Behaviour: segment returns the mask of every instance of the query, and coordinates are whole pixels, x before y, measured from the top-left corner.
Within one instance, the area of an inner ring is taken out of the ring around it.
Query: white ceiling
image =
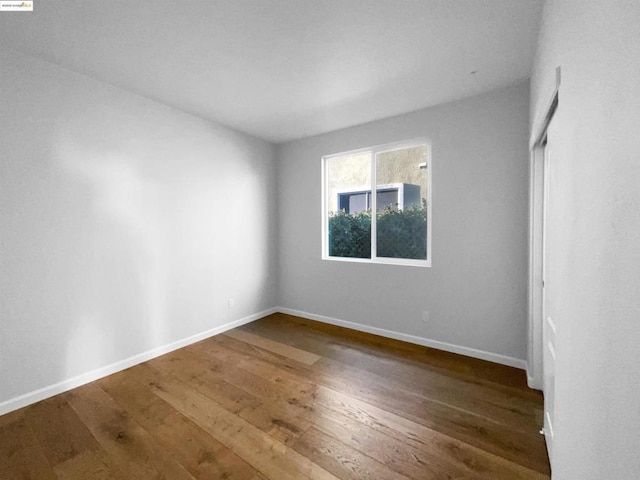
[[[0,12],[0,45],[7,46],[207,119],[211,119],[273,142],[281,142],[334,130],[427,107],[515,83],[530,74],[542,5],[542,0],[132,0],[34,0],[34,12]]]

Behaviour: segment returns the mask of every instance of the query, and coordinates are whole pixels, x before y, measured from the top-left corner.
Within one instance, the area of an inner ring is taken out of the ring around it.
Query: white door
[[[542,275],[542,285],[543,325],[542,329],[543,347],[543,381],[544,403],[544,430],[550,462],[553,468],[554,407],[555,385],[556,337],[557,326],[554,317],[553,291],[552,279],[549,274],[553,259],[553,239],[550,235],[549,223],[554,223],[552,216],[553,195],[554,191],[553,174],[555,158],[553,147],[554,133],[552,120],[547,130],[547,137],[544,146],[544,183],[543,208]]]

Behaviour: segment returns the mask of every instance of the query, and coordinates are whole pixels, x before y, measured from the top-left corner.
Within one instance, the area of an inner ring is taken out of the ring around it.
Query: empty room
[[[0,0],[0,480],[46,479],[405,480],[458,479],[497,480],[630,480],[640,478],[640,4],[639,0]]]

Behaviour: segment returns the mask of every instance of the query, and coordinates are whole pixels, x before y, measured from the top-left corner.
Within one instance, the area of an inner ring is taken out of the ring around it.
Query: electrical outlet
[[[230,310],[234,307],[235,301],[234,299],[230,298],[228,301],[228,309]]]
[[[423,311],[422,314],[422,320],[424,323],[428,323],[429,321],[429,311]]]

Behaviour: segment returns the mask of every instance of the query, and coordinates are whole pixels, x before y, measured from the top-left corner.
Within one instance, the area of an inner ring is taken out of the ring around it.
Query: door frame
[[[544,215],[546,190],[545,179],[545,144],[548,127],[558,107],[561,78],[561,70],[558,66],[555,71],[556,83],[550,100],[542,118],[533,123],[529,146],[530,153],[529,190],[529,234],[528,309],[528,342],[527,381],[530,388],[543,390],[543,340],[544,308],[543,276],[544,264]]]

